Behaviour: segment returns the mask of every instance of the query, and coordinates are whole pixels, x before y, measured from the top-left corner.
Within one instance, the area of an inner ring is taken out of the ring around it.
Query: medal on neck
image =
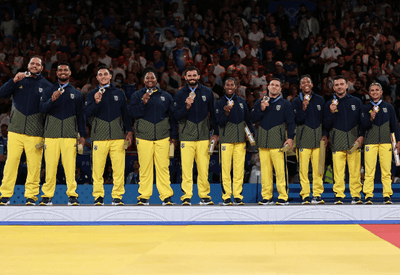
[[[193,90],[191,93],[190,91],[189,97],[194,98],[196,97],[196,94]]]
[[[304,99],[308,101],[310,101],[311,97],[312,96],[308,94],[304,96]]]
[[[30,77],[32,75],[30,71],[26,71],[25,73],[25,77]]]
[[[263,99],[265,102],[269,102],[270,98],[269,96],[265,95]]]

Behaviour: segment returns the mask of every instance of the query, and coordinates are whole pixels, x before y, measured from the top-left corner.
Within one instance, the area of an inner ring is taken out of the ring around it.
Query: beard
[[[188,85],[192,86],[196,86],[198,84],[198,80],[191,80],[187,82],[190,84]]]
[[[62,82],[67,82],[69,79],[69,77],[63,78],[58,77],[58,80]]]

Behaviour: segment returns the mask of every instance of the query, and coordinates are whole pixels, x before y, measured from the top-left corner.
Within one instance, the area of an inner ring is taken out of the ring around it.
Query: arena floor
[[[99,274],[186,274],[338,274],[400,274],[399,264],[400,254],[400,225],[359,225],[226,225],[114,226],[0,226],[1,243],[0,274],[75,274],[80,275]]]

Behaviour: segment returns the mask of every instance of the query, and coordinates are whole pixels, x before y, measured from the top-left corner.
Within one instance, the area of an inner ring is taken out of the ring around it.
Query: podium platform
[[[261,206],[253,204],[247,204],[243,206],[223,206],[219,205],[209,206],[179,206],[136,206],[132,205],[118,206],[91,206],[87,205],[75,206],[6,206],[0,207],[0,225],[175,225],[202,224],[206,225],[213,224],[400,224],[400,204],[386,205],[301,205],[295,204],[284,206],[271,205],[267,206]]]

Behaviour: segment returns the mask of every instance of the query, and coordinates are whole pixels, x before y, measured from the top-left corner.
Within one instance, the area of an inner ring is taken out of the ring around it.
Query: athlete
[[[140,166],[139,171],[139,190],[138,205],[149,205],[149,200],[153,192],[153,165],[155,165],[156,173],[156,184],[163,205],[173,205],[172,199],[173,191],[170,185],[169,160],[169,156],[170,144],[177,145],[178,131],[178,124],[172,115],[173,99],[169,93],[157,87],[157,73],[154,68],[149,67],[143,71],[145,87],[133,94],[130,101],[129,109],[131,117],[135,119],[135,128],[136,142]]]
[[[174,117],[179,123],[179,135],[181,150],[182,180],[182,190],[184,194],[181,198],[183,205],[191,205],[191,200],[193,193],[193,160],[195,160],[197,165],[198,175],[197,186],[200,199],[200,205],[212,205],[213,203],[209,195],[210,191],[210,185],[208,181],[209,158],[208,151],[210,142],[214,142],[215,145],[218,141],[218,127],[215,116],[214,97],[212,90],[198,82],[200,78],[199,69],[193,66],[189,66],[185,72],[185,77],[187,84],[176,93],[174,99],[173,113]],[[209,121],[211,118],[211,126],[213,130],[213,134],[210,139],[210,132]]]
[[[12,96],[15,109],[11,112],[8,139],[8,154],[4,169],[4,175],[0,189],[1,196],[0,201],[0,205],[8,205],[13,194],[18,171],[19,164],[22,152],[25,151],[28,171],[25,186],[26,205],[35,205],[40,187],[40,174],[43,150],[43,133],[44,115],[40,112],[39,107],[40,99],[45,88],[51,87],[51,83],[46,80],[41,74],[43,67],[42,59],[38,56],[32,56],[28,64],[28,71],[16,73],[15,77],[0,87],[0,98],[8,98]]]
[[[312,91],[313,85],[310,75],[301,76],[300,84],[301,94],[293,100],[293,106],[295,115],[296,129],[296,143],[299,167],[299,172],[301,188],[300,195],[302,199],[302,204],[325,204],[321,197],[324,190],[323,183],[323,175],[319,173],[320,140],[323,140],[325,148],[327,144],[327,133],[323,129],[322,122],[323,122],[325,99],[321,96],[316,94]],[[313,198],[311,202],[310,198],[310,183],[308,175],[310,159],[311,159],[313,174]]]
[[[329,131],[333,161],[334,177],[334,183],[333,190],[335,194],[335,204],[343,204],[345,185],[345,172],[346,160],[348,165],[350,178],[349,182],[350,192],[352,199],[352,204],[362,204],[360,192],[362,188],[360,175],[361,163],[361,151],[359,148],[363,145],[364,133],[363,127],[360,127],[361,119],[364,114],[362,108],[362,103],[360,99],[352,96],[347,93],[348,85],[344,77],[340,75],[334,78],[333,87],[335,93],[332,99],[325,103],[324,118],[324,128]]]
[[[228,78],[225,82],[224,88],[225,90],[225,96],[220,99],[216,104],[216,117],[219,128],[220,153],[222,174],[222,193],[223,205],[232,205],[232,185],[233,189],[234,205],[244,205],[242,196],[244,173],[244,168],[246,149],[246,135],[245,128],[247,124],[250,131],[254,134],[253,126],[250,120],[249,112],[245,100],[235,94],[237,84],[235,78]],[[233,161],[233,183],[231,177],[232,163]]]
[[[85,145],[86,129],[85,119],[83,111],[84,106],[82,93],[70,84],[69,79],[71,75],[70,67],[68,63],[60,63],[57,67],[56,73],[58,80],[53,86],[45,89],[40,102],[40,111],[46,115],[44,132],[45,142],[46,181],[42,187],[43,194],[40,205],[52,205],[52,198],[54,194],[56,186],[56,177],[60,154],[61,153],[62,162],[65,174],[67,186],[68,205],[80,205],[77,199],[78,195],[76,192],[77,184],[75,178],[76,154],[78,131],[80,136],[78,144]]]
[[[375,82],[370,85],[369,90],[370,102],[363,106],[364,115],[361,120],[364,128],[366,130],[364,142],[365,146],[364,154],[365,164],[365,179],[363,189],[365,196],[365,204],[372,204],[377,157],[379,154],[379,159],[381,171],[381,180],[383,188],[383,196],[385,204],[392,204],[391,197],[393,193],[391,185],[392,183],[391,175],[392,155],[391,133],[395,133],[397,152],[400,152],[400,133],[395,110],[392,105],[382,100],[382,96],[383,92],[381,84]]]
[[[281,96],[282,85],[279,79],[273,77],[268,86],[269,96],[266,96],[256,101],[251,115],[251,119],[253,123],[259,122],[258,135],[258,143],[261,168],[263,175],[261,180],[262,186],[262,195],[263,199],[258,203],[262,205],[274,204],[273,199],[273,169],[275,169],[276,179],[276,185],[279,195],[276,205],[288,205],[288,180],[286,160],[286,155],[285,151],[292,148],[294,135],[295,125],[293,108],[289,101],[285,100]],[[287,128],[287,139],[286,134],[285,125]]]
[[[124,146],[124,140],[129,143],[125,145],[131,145],[133,136],[126,98],[124,92],[116,87],[111,83],[112,75],[110,70],[106,67],[98,67],[96,79],[100,82],[98,87],[87,94],[84,110],[86,118],[91,119],[92,128],[91,137],[93,144],[93,153],[92,157],[93,161],[92,170],[93,176],[93,193],[95,205],[104,205],[104,189],[103,185],[104,181],[103,176],[108,153],[111,159],[113,174],[113,189],[111,195],[113,199],[111,205],[123,205],[122,197],[125,191],[124,186],[125,153]]]

